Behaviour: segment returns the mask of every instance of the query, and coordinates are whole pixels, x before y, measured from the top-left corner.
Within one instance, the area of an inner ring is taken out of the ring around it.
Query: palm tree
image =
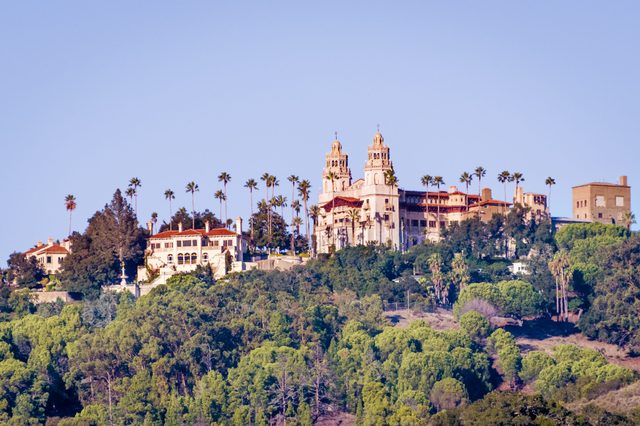
[[[547,207],[549,210],[550,213],[550,201],[551,189],[552,185],[555,185],[556,183],[555,179],[551,177],[547,177],[545,181],[545,186],[546,184],[549,188],[547,202]]]
[[[137,216],[137,197],[138,193],[137,191],[138,187],[141,187],[141,181],[138,177],[134,177],[130,179],[129,186],[134,189],[135,207],[135,212]]]
[[[481,194],[481,182],[482,178],[486,175],[486,170],[483,166],[478,166],[474,171],[473,175],[478,178],[478,195],[480,198]]]
[[[351,223],[352,245],[358,245],[356,244],[355,235],[355,225],[360,219],[360,210],[356,208],[352,209],[350,209],[347,213]]]
[[[253,190],[257,190],[258,188],[257,182],[253,179],[251,178],[246,181],[244,187],[249,189],[250,195],[250,208],[251,212],[250,229],[250,236],[252,242],[254,238],[253,215]]]
[[[172,189],[166,189],[164,193],[165,199],[169,200],[169,206],[170,214],[169,218],[170,230],[172,230],[172,200],[175,199],[174,191],[170,190]]]
[[[223,190],[219,190],[214,193],[214,198],[220,201],[220,216],[222,219],[222,209],[223,201],[227,200]],[[226,219],[225,221],[222,223],[226,223]]]
[[[428,225],[429,219],[429,188],[433,183],[433,176],[429,175],[425,175],[421,177],[421,184],[426,187],[425,204],[425,209],[426,213],[427,223]]]
[[[384,172],[385,183],[389,186],[389,191],[390,191],[389,195],[390,199],[391,200],[393,193],[393,189],[398,186],[398,179],[395,173],[394,169],[389,169]],[[386,223],[387,229],[390,226],[388,220]],[[389,235],[389,230],[387,232]]]
[[[133,204],[133,200],[135,195],[136,195],[136,190],[132,187],[128,187],[125,192],[125,195],[130,198],[130,203]]]
[[[151,227],[151,234],[153,234],[155,225],[157,222],[158,218],[158,214],[157,212],[153,212],[151,216],[151,220],[150,221],[152,226]]]
[[[69,213],[69,234],[67,235],[71,235],[72,221],[72,212],[76,209],[77,205],[75,196],[71,194],[68,194],[65,198],[65,205],[66,209]]]
[[[514,172],[511,177],[513,182],[514,180],[516,183],[516,194],[518,191],[519,183],[525,180],[522,173],[518,172]]]
[[[287,180],[292,184],[291,210],[291,220],[290,225],[292,229],[291,230],[292,235],[293,233],[293,225],[294,211],[295,211],[294,207],[295,197],[295,193],[296,185],[297,185],[299,181],[299,177],[295,175],[291,174],[293,175],[288,176]]]
[[[441,176],[435,176],[433,179],[433,185],[436,186],[438,192],[437,193],[437,227],[438,235],[440,235],[440,186],[446,184]]]
[[[279,195],[274,197],[276,204],[274,204],[275,207],[279,207],[281,211],[281,216],[284,223],[284,207],[287,207],[287,198],[282,195]]]
[[[269,189],[271,186],[272,174],[271,176],[268,172],[264,172],[260,179],[265,183],[265,201],[269,207],[267,211],[267,226],[268,242],[271,242],[271,210],[269,194]]]
[[[473,175],[465,171],[461,174],[460,179],[459,179],[461,183],[465,184],[465,205],[468,209],[468,188],[473,179]]]
[[[320,207],[316,205],[309,206],[309,217],[313,222],[313,231],[311,245],[311,249],[312,255],[315,255],[316,248],[317,222],[319,216],[321,212]]]
[[[332,204],[331,215],[332,221],[331,219],[332,226],[332,228],[334,224],[334,220],[335,210],[334,212],[335,204],[335,196],[334,198],[335,187],[334,183],[337,178],[337,174],[332,171],[330,171],[327,175],[327,179],[329,179],[331,183],[332,195]],[[333,245],[334,236],[332,231],[331,235],[331,239]]]
[[[186,192],[190,192],[192,197],[192,229],[195,229],[195,192],[199,192],[199,186],[193,180],[186,185]]]
[[[503,184],[504,192],[504,201],[506,202],[507,196],[506,197],[507,190],[506,185],[507,187],[507,183],[512,181],[510,172],[506,170],[504,170],[499,174],[497,178],[499,182]],[[503,209],[507,208],[506,207],[506,205],[507,204],[503,205]]]
[[[623,214],[622,221],[627,230],[630,230],[632,225],[636,223],[635,214],[630,211],[628,211]]]
[[[296,199],[291,204],[291,206],[293,210],[295,213],[295,217],[299,217],[299,216],[301,209],[301,205],[300,201]]]
[[[230,181],[231,180],[231,176],[229,173],[222,171],[218,177],[218,181],[223,183],[224,196],[225,216],[225,222],[228,217],[227,212],[227,185]]]
[[[558,320],[563,319],[564,321],[568,321],[568,311],[567,288],[572,276],[572,272],[570,266],[569,255],[566,250],[562,249],[557,252],[549,263],[549,269],[555,278],[556,288],[556,308],[558,315]]]
[[[310,246],[311,246],[309,224],[309,216],[308,201],[310,196],[310,192],[311,184],[309,180],[303,180],[299,183],[298,188],[299,196],[302,198],[304,207],[305,215],[306,237]]]

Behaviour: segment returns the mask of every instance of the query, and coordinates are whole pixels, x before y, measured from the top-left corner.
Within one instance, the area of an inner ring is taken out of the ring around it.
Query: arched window
[[[177,256],[178,261],[178,265],[182,265],[184,262],[183,254],[181,253],[180,252]]]
[[[172,264],[173,262],[173,255],[171,254],[170,253],[167,257],[167,262],[168,264]]]
[[[190,257],[189,253],[185,253],[184,256],[184,264],[190,264]]]
[[[191,264],[196,264],[197,262],[197,255],[196,253],[192,253],[191,256]]]
[[[203,253],[202,257],[202,261],[204,262],[208,262],[208,253]]]

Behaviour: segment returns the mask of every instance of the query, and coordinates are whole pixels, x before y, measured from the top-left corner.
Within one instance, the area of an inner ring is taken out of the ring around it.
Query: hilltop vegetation
[[[52,303],[33,306],[27,292],[37,277],[35,266],[13,257],[0,285],[0,422],[11,424],[250,424],[308,424],[338,413],[350,413],[358,424],[633,424],[640,421],[640,410],[627,406],[623,413],[606,399],[638,385],[636,371],[610,363],[598,351],[565,344],[543,352],[522,348],[512,334],[498,326],[502,317],[514,322],[545,318],[550,328],[581,316],[576,325],[587,335],[637,352],[640,348],[638,313],[640,306],[639,261],[640,239],[620,226],[592,224],[570,225],[553,234],[549,224],[524,221],[524,212],[516,209],[505,219],[495,217],[489,224],[471,219],[448,229],[442,242],[423,244],[403,254],[380,246],[353,246],[287,271],[236,273],[216,282],[204,271],[176,276],[138,300],[127,294],[102,293],[101,288],[118,276],[121,255],[128,269],[139,263],[144,237],[127,202],[117,192],[113,201],[91,219],[87,232],[73,235],[78,248],[65,262],[66,269],[55,286],[82,291],[86,300],[75,304]],[[437,331],[421,320],[399,329],[384,319],[384,309],[409,304],[414,311],[428,312],[438,308],[452,309],[460,327]],[[531,274],[514,276],[508,267],[515,260],[523,261]],[[195,221],[179,210],[175,221]],[[7,286],[19,276],[22,289]],[[106,231],[117,231],[118,237],[103,238]],[[271,229],[271,238],[279,238],[279,231]]]

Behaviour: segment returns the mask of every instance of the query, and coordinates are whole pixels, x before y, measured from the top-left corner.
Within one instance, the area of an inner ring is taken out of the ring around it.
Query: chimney
[[[236,218],[236,233],[240,235],[242,234],[242,219],[240,216]]]
[[[183,227],[182,222],[179,222],[178,225],[178,232],[183,232]]]
[[[481,201],[487,201],[491,199],[492,199],[492,192],[491,188],[485,187],[486,188],[482,188],[481,199]]]
[[[453,193],[458,192],[458,190],[457,186],[450,186],[448,192],[449,194]]]
[[[150,235],[153,235],[153,223],[150,219],[147,223],[147,228]]]
[[[49,245],[49,246],[53,245],[53,238],[49,237],[47,241],[47,245]]]
[[[42,241],[37,241],[36,246],[38,247],[43,245]]]
[[[624,186],[628,186],[628,182],[627,177],[626,175],[623,175],[619,177],[619,185]]]
[[[208,220],[206,221],[205,222],[205,232],[208,233],[209,233],[210,229],[210,224]]]

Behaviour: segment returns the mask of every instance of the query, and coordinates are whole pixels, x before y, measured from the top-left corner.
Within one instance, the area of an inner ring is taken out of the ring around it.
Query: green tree
[[[186,184],[186,192],[191,193],[192,203],[192,215],[193,213],[192,229],[195,229],[195,192],[199,192],[199,186],[193,181],[190,182]]]
[[[474,176],[478,179],[478,195],[480,198],[481,194],[481,182],[482,178],[486,176],[486,170],[483,166],[479,166],[475,168],[473,175]]]
[[[244,187],[248,189],[250,193],[250,208],[251,216],[252,218],[254,213],[253,196],[253,191],[258,189],[258,185],[255,179],[251,178],[246,181]],[[253,223],[254,222],[250,221],[250,236],[252,244],[254,244],[254,232]]]
[[[134,211],[137,217],[137,210],[138,192],[138,188],[142,186],[140,178],[134,177],[130,179],[129,184],[129,188],[133,190],[133,195],[135,200],[135,204]]]
[[[173,217],[172,206],[172,200],[175,199],[174,191],[170,189],[166,189],[164,193],[165,199],[168,200],[169,204],[169,213],[170,211],[169,218]],[[170,222],[170,230],[172,230],[171,221]]]
[[[68,235],[71,235],[72,223],[72,212],[76,209],[77,205],[75,196],[71,194],[68,194],[65,198],[65,205],[66,209],[69,213],[69,230]]]
[[[224,201],[225,209],[225,214],[224,219],[225,223],[228,218],[227,209],[227,185],[231,180],[231,176],[229,173],[222,171],[218,177],[218,181],[223,183],[223,188],[224,198],[220,201]],[[221,217],[222,219],[222,214]]]
[[[454,378],[448,377],[436,382],[431,390],[429,399],[438,410],[448,410],[456,408],[467,403],[468,401],[468,397],[466,389],[463,383]]]

